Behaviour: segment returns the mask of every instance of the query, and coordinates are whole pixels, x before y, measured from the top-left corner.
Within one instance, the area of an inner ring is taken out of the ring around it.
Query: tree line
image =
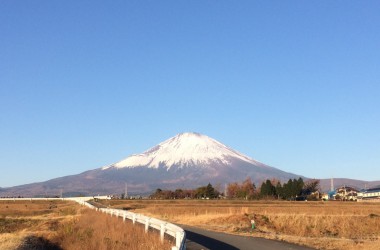
[[[315,200],[319,198],[319,180],[309,180],[305,182],[302,178],[294,179],[289,179],[288,182],[282,183],[278,180],[274,179],[264,181],[258,189],[249,177],[241,182],[237,182],[229,183],[223,193],[216,189],[209,183],[208,185],[199,187],[195,189],[176,189],[175,191],[169,190],[156,189],[154,193],[150,195],[150,198],[155,199],[214,199],[218,198],[241,199],[251,200],[267,199],[292,200],[302,199]]]
[[[195,189],[176,189],[175,191],[169,190],[163,190],[158,188],[151,196],[150,194],[150,198],[155,199],[187,199],[185,198],[192,199],[214,199],[219,197],[221,193],[217,190],[209,183],[208,185],[199,187]]]
[[[296,179],[289,179],[288,182],[282,184],[279,180],[273,179],[264,181],[258,189],[249,177],[247,179],[240,183],[236,182],[228,184],[226,192],[226,197],[234,199],[278,199],[289,200],[304,199],[313,200],[319,198],[319,194],[315,192],[319,190],[319,180],[309,180],[305,182],[302,178]]]

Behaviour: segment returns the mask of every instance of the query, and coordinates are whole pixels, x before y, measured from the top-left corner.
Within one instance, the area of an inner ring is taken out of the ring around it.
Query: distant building
[[[334,189],[333,191],[329,191],[328,193],[328,197],[329,201],[330,199],[334,199],[335,195],[336,195],[336,191]]]
[[[379,200],[380,202],[380,188],[372,188],[374,189],[361,190],[358,194],[357,198],[361,200]]]
[[[323,193],[321,196],[322,200],[326,201],[329,200],[329,194],[327,193]]]
[[[356,189],[352,187],[346,186],[342,186],[344,187],[337,188],[335,193],[332,197],[336,200],[349,201],[355,201],[357,200],[358,192],[360,192]]]

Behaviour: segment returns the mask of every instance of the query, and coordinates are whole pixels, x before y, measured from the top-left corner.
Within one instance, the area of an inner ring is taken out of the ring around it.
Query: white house
[[[361,190],[358,194],[357,198],[361,200],[375,200],[379,199],[380,201],[380,188],[372,188],[374,189]]]

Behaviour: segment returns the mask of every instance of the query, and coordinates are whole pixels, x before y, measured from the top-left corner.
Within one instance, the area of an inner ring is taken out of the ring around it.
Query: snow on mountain
[[[207,166],[214,163],[229,165],[233,159],[237,159],[258,166],[265,166],[265,165],[250,158],[205,135],[197,133],[181,133],[163,142],[141,154],[136,154],[118,162],[102,168],[104,170],[111,168],[132,168],[145,166],[151,168],[157,168],[164,165],[168,170],[175,165],[180,167],[196,165],[199,166]]]

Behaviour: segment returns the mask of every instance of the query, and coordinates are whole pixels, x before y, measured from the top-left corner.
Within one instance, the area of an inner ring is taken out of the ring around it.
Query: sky
[[[76,174],[116,162],[134,153],[140,153],[181,132],[198,132],[209,136],[257,160],[285,171],[313,178],[345,177],[370,181],[380,179],[380,1],[145,1],[0,1],[0,188],[42,181],[57,177]]]

